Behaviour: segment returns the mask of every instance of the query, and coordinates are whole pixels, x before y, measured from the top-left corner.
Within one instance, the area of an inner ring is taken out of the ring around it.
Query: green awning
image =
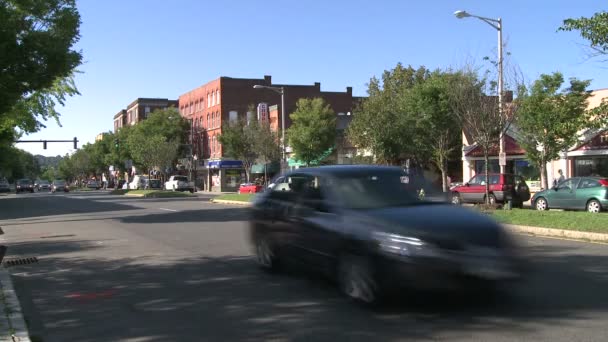
[[[332,147],[326,151],[318,158],[310,162],[310,165],[313,166],[319,165],[321,162],[332,154],[334,150],[334,147]],[[288,159],[288,166],[293,167],[297,166],[300,167],[305,167],[306,163],[302,161],[293,158],[293,157]]]
[[[276,173],[280,171],[280,164],[275,162],[276,163],[267,163],[266,166],[266,172],[269,173]],[[254,164],[251,168],[251,173],[254,174],[261,174],[265,173],[264,168],[264,164]]]

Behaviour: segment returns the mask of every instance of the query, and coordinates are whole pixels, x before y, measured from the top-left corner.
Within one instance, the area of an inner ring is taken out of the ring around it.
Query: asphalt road
[[[245,208],[207,203],[205,196],[189,199],[145,199],[111,196],[102,192],[91,193],[11,195],[0,197],[0,225],[6,234],[0,237],[10,246],[7,258],[37,256],[39,263],[10,268],[32,334],[49,341],[358,341],[440,340],[461,341],[608,341],[608,246],[570,241],[522,237],[533,271],[531,277],[509,296],[495,303],[472,297],[432,297],[414,294],[406,297],[403,303],[376,311],[361,309],[340,296],[331,284],[310,274],[268,275],[255,268],[246,237]]]

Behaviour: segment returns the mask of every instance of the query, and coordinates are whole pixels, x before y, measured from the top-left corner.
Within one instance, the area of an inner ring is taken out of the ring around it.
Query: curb
[[[22,311],[21,306],[13,286],[12,280],[8,271],[4,267],[0,266],[0,293],[4,298],[4,303],[0,302],[0,306],[5,308],[0,312],[0,316],[4,316],[9,326],[14,332],[10,335],[6,334],[10,339],[6,341],[23,342],[31,342],[28,331]],[[0,341],[4,341],[2,336],[0,336]]]
[[[211,203],[224,204],[232,204],[250,207],[252,205],[251,202],[238,201],[226,200],[221,200],[211,199],[210,201]]]
[[[549,228],[504,224],[505,227],[511,231],[517,233],[523,233],[541,236],[587,241],[608,243],[608,234],[576,231],[572,230],[566,230],[553,228]]]
[[[143,194],[131,194],[128,193],[124,194],[124,196],[133,197],[142,197],[146,196]]]

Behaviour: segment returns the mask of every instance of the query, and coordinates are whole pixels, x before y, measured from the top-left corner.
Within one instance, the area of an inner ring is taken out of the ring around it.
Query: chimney
[[[320,82],[316,82],[314,83],[314,87],[315,87],[317,91],[321,91],[320,90],[321,85]]]
[[[352,96],[352,86],[351,88],[350,86],[346,88],[346,91],[348,95]]]
[[[264,78],[264,83],[267,85],[271,85],[272,83],[272,79],[271,81],[272,77],[269,75],[265,75]]]

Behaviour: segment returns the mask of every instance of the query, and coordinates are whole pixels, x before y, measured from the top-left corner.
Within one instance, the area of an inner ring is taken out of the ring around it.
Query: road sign
[[[111,171],[109,172],[114,171],[114,166],[109,166],[109,171]]]

